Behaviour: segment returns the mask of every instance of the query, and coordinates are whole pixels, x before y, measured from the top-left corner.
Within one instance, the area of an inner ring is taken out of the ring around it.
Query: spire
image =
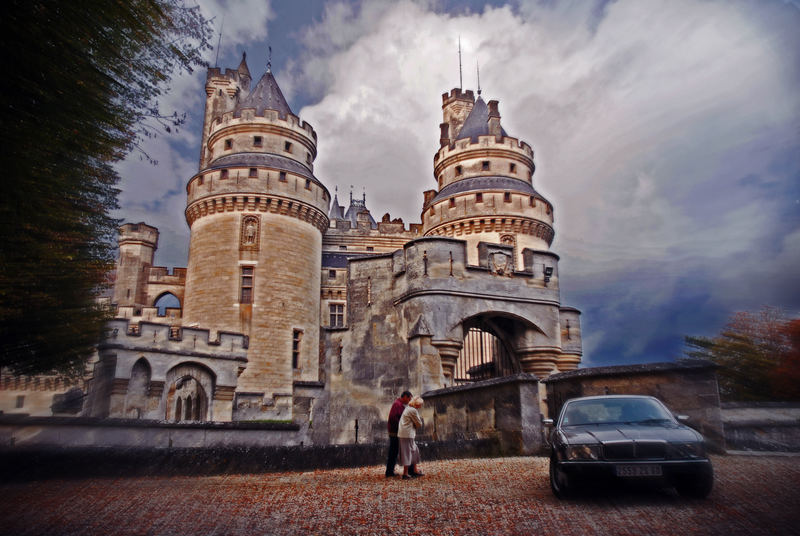
[[[246,60],[246,52],[243,51],[242,58],[241,62],[237,69],[239,76],[240,81],[243,87],[245,93],[249,93],[252,78],[249,71]]]
[[[479,63],[480,62],[476,61],[477,79],[477,93],[480,98],[481,93],[480,80]]]
[[[335,188],[335,194],[329,213],[329,218],[332,220],[337,220],[345,219],[344,212],[344,208],[339,204],[338,197],[338,185]]]
[[[463,89],[462,65],[461,47],[460,36],[459,34],[458,42],[458,46],[459,66],[459,89]]]
[[[267,73],[271,73],[271,64],[272,50],[271,46],[268,46],[268,61],[266,67],[266,71]]]

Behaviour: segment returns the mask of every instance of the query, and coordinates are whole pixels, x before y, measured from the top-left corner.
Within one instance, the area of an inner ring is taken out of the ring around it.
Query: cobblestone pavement
[[[616,490],[592,493],[564,503],[554,498],[549,488],[547,459],[536,457],[440,461],[421,464],[427,476],[416,480],[384,479],[382,466],[294,473],[200,477],[99,478],[0,484],[0,533],[17,535],[76,534],[142,535],[371,534],[440,534],[445,535],[496,534],[633,535],[656,534],[754,534],[777,535],[800,534],[800,456],[731,456],[713,457],[716,475],[715,489],[706,501],[692,501],[681,498],[670,490]]]

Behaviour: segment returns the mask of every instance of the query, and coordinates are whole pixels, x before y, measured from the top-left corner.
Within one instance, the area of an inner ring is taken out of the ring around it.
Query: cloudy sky
[[[662,361],[682,356],[684,335],[714,335],[732,312],[779,305],[791,316],[800,316],[800,36],[800,3],[780,0],[470,1],[200,1],[201,8],[222,32],[221,48],[208,53],[209,64],[236,68],[244,50],[255,81],[264,73],[268,45],[273,46],[272,69],[293,111],[314,126],[320,140],[315,172],[332,193],[338,185],[340,199],[366,191],[367,205],[377,219],[385,213],[418,223],[423,190],[435,188],[431,162],[438,143],[442,94],[459,85],[457,42],[461,39],[464,88],[477,88],[476,64],[485,100],[499,99],[504,130],[535,147],[534,187],[555,205],[556,238],[552,248],[560,257],[562,303],[583,310],[584,366]],[[186,182],[197,170],[205,72],[177,77],[161,107],[187,112],[190,120],[178,135],[162,136],[147,147],[159,165],[146,164],[135,154],[118,166],[123,177],[120,219],[157,225],[162,233],[156,263],[168,266],[186,266],[189,233],[184,217]]]

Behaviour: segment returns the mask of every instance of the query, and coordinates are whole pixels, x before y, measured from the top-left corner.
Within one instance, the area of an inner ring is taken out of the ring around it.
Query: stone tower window
[[[251,178],[257,178],[258,176],[257,168],[249,168],[249,172],[248,176]]]
[[[509,172],[512,173],[516,173],[516,164],[514,163],[510,163],[509,166]]]
[[[504,202],[508,203],[511,202],[511,193],[509,192],[504,192]]]
[[[449,200],[449,207],[451,208],[455,207],[455,198],[452,198],[452,196]]]
[[[307,154],[306,159],[307,163],[311,163],[312,161],[311,155],[308,151]]]
[[[241,284],[240,303],[245,304],[252,304],[253,290],[254,268],[253,266],[241,266]]]
[[[329,304],[330,322],[330,327],[340,327],[344,326],[344,304]]]
[[[222,170],[221,169],[221,174],[220,178],[223,179],[228,179],[229,173],[230,172],[226,169]]]
[[[336,277],[336,270],[330,269],[328,275],[329,279],[335,279]]]
[[[232,139],[226,139],[224,142],[224,148],[225,150],[229,150],[232,149]]]
[[[483,197],[481,192],[477,193],[476,192],[475,201],[477,203],[482,203],[483,201]]]
[[[15,404],[15,408],[19,409],[20,408],[24,407],[24,405],[25,395],[18,395],[16,398]]]
[[[285,171],[281,171],[280,173],[279,171],[279,181],[284,182],[288,181],[287,180],[287,176]]]
[[[292,143],[287,141],[286,141],[284,145],[284,150],[287,152],[291,153],[292,151]]]
[[[262,136],[254,136],[253,141],[253,146],[256,147],[262,147],[263,145],[263,140]]]
[[[488,161],[482,161],[482,169],[483,171],[487,171],[490,170],[490,162]]]
[[[305,188],[308,190],[312,189],[311,188],[311,181],[310,179],[306,179],[305,184]]]
[[[463,171],[463,170],[462,166],[458,165],[460,166],[456,166],[455,171],[456,175],[458,176],[462,175]]]
[[[293,329],[292,348],[292,368],[295,369],[299,368],[300,348],[301,341],[303,332],[301,330]]]
[[[536,207],[536,201],[534,196],[530,196],[530,200],[529,202],[531,207]]]

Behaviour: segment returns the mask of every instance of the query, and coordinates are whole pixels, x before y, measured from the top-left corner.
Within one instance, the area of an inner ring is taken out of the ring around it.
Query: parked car
[[[707,456],[702,435],[679,421],[687,418],[673,415],[658,399],[648,396],[620,395],[609,395],[570,399],[563,406],[551,434],[550,482],[553,493],[560,498],[567,498],[581,483],[602,479],[653,484],[663,486],[674,486],[680,495],[704,499],[711,491],[713,484],[713,467]],[[549,419],[545,424],[554,424]]]

